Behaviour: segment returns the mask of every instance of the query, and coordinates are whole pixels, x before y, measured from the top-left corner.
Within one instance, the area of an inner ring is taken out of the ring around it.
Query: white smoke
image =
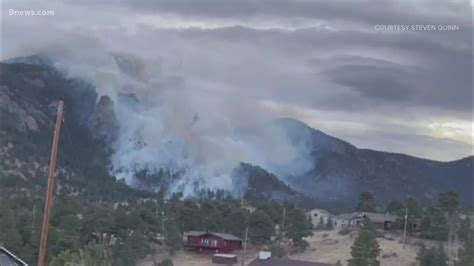
[[[149,174],[159,173],[160,169],[182,173],[181,177],[172,184],[171,191],[180,191],[187,195],[192,195],[196,189],[222,189],[232,191],[234,169],[242,162],[258,165],[280,176],[303,173],[308,170],[309,164],[300,162],[307,159],[307,151],[302,151],[291,145],[283,129],[272,122],[273,117],[269,116],[259,109],[258,102],[253,102],[244,97],[235,97],[221,96],[218,91],[209,90],[209,84],[191,84],[182,72],[179,59],[156,57],[149,59],[130,54],[102,52],[95,57],[92,53],[99,51],[90,51],[90,57],[62,56],[55,59],[56,65],[71,77],[86,79],[94,85],[99,96],[108,95],[114,103],[114,111],[119,124],[118,136],[112,148],[113,152],[110,162],[110,173],[134,185],[134,176],[141,171],[145,171]]]

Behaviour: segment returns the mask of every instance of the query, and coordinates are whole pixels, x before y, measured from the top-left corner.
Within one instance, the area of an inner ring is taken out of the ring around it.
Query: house
[[[12,253],[2,246],[0,246],[0,265],[3,266],[27,266],[27,264],[23,261],[17,257]]]
[[[397,217],[389,214],[385,214],[368,212],[361,212],[345,213],[338,215],[334,215],[323,209],[313,209],[307,213],[311,219],[313,228],[317,228],[322,218],[325,225],[330,217],[334,228],[338,229],[346,227],[352,227],[361,225],[365,219],[369,219],[378,229],[388,230],[391,229],[394,224],[397,220]]]
[[[348,214],[334,215],[323,209],[313,209],[307,213],[311,220],[313,227],[313,228],[317,228],[322,218],[324,224],[327,224],[327,219],[331,218],[333,225],[334,229],[338,229],[352,225],[350,224],[355,222],[353,219],[353,214]]]
[[[343,214],[337,215],[332,218],[334,223],[334,227],[337,229],[342,229],[340,228],[355,226],[355,225],[360,223],[361,220],[355,219],[353,213],[345,213],[347,214]]]
[[[272,258],[270,252],[266,251],[261,251],[263,252],[260,252],[258,257],[249,264],[249,266],[334,266],[334,264],[321,263],[317,262],[312,262],[299,260],[285,259]]]
[[[184,233],[184,248],[190,249],[197,250],[201,252],[222,253],[228,253],[242,248],[242,239],[230,234],[196,231],[190,231]]]
[[[364,218],[368,218],[377,228],[378,229],[389,230],[393,227],[395,222],[397,221],[397,217],[389,214],[376,213],[364,212],[362,214]]]
[[[341,214],[335,217],[334,221],[339,223],[341,226],[339,227],[354,226],[358,226],[362,224],[365,219],[369,220],[378,228],[376,229],[390,230],[394,224],[397,220],[397,217],[389,214],[385,214],[368,212],[355,212],[351,213]]]
[[[332,217],[332,214],[331,214],[327,211],[323,209],[313,209],[307,213],[309,216],[311,220],[313,227],[313,228],[317,228],[320,223],[321,219],[322,219],[324,224],[326,224],[329,217]]]

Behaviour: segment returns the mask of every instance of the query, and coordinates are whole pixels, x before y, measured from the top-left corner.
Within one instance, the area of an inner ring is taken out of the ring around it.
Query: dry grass
[[[352,232],[346,235],[339,235],[336,230],[332,231],[316,231],[313,236],[306,239],[310,245],[305,252],[288,255],[290,258],[311,261],[329,263],[336,263],[339,259],[343,265],[347,265],[347,261],[350,257],[350,248],[358,232]],[[382,266],[407,266],[416,265],[416,255],[419,249],[418,243],[422,241],[414,239],[408,242],[404,250],[399,236],[390,236],[390,240],[386,238],[377,238],[382,250],[380,260]],[[211,255],[200,254],[195,252],[179,251],[171,257],[175,266],[217,266],[211,263]],[[244,265],[248,265],[257,255],[259,247],[249,247]],[[153,266],[153,257],[151,256],[137,265],[139,266]],[[165,258],[169,255],[164,251],[160,249],[154,257],[159,261],[159,258]],[[240,252],[235,252],[239,257],[239,263],[236,265],[240,265]]]
[[[314,235],[306,239],[310,243],[310,247],[305,252],[297,254],[290,255],[291,258],[328,263],[335,263],[339,260],[343,265],[347,265],[347,260],[351,258],[350,253],[351,247],[358,232],[352,232],[346,235],[340,235],[334,229],[333,231],[326,231],[314,232]],[[405,250],[400,242],[400,238],[396,236],[391,236],[394,240],[390,240],[383,238],[377,238],[378,242],[382,250],[380,260],[382,266],[388,266],[411,265],[416,262],[416,255],[419,249],[419,247],[413,244],[407,244]]]

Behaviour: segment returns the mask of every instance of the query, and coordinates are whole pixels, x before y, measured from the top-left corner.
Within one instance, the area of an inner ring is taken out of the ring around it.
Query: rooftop
[[[213,235],[225,240],[230,240],[241,241],[243,240],[231,234],[221,233],[210,232],[198,231],[189,231],[184,233],[185,236],[197,236],[195,237],[206,235],[206,234]]]
[[[0,265],[3,266],[27,266],[27,264],[19,258],[2,246],[0,246]]]
[[[345,219],[349,220],[354,219],[362,219],[367,218],[373,222],[383,222],[387,221],[394,222],[397,220],[397,217],[389,214],[376,213],[368,212],[356,212],[352,213],[347,213],[341,214],[337,216],[336,217],[340,219]]]

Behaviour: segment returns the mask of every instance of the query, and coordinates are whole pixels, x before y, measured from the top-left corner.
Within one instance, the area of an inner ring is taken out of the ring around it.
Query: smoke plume
[[[179,58],[145,57],[135,54],[120,52],[113,52],[91,49],[96,55],[79,56],[67,53],[52,57],[56,67],[70,77],[84,79],[94,85],[99,96],[108,96],[113,103],[113,108],[118,125],[114,140],[110,142],[112,153],[110,160],[110,173],[132,185],[137,174],[144,171],[149,175],[158,174],[162,169],[171,173],[180,173],[178,179],[173,180],[170,191],[179,191],[187,195],[193,195],[197,189],[223,189],[235,193],[236,178],[246,178],[235,176],[235,169],[243,162],[258,165],[282,177],[303,173],[309,169],[308,156],[309,151],[291,144],[284,129],[272,121],[274,118],[259,107],[258,102],[249,100],[251,97],[236,94],[228,95],[214,92],[188,81]]]

